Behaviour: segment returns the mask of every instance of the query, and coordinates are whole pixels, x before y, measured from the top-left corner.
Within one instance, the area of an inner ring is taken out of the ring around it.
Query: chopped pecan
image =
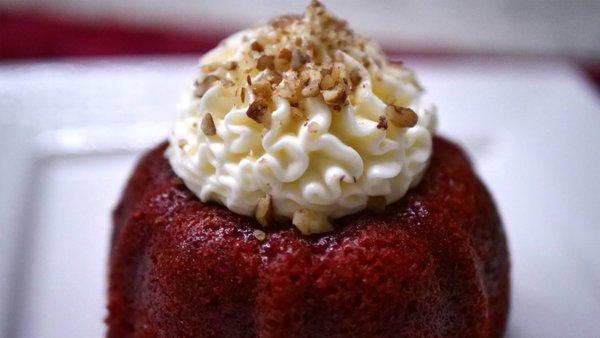
[[[345,87],[341,85],[338,85],[332,89],[322,91],[323,97],[323,98],[327,104],[332,105],[342,105],[346,100],[348,96],[347,92]]]
[[[203,118],[201,122],[201,129],[205,136],[212,136],[216,134],[216,127],[212,116],[210,113],[206,113]]]
[[[256,230],[253,231],[253,236],[260,241],[264,241],[266,239],[266,235],[264,231],[256,229]]]
[[[274,210],[271,195],[267,194],[259,199],[255,211],[255,217],[260,224],[264,227],[267,227],[274,224],[275,219],[274,218]]]
[[[385,113],[388,120],[390,122],[396,127],[401,128],[411,127],[415,126],[418,120],[418,116],[412,109],[404,107],[399,107],[395,105],[388,105],[385,110]]]
[[[253,51],[262,52],[264,51],[264,47],[263,46],[260,42],[256,41],[254,41],[250,46]]]
[[[317,79],[313,80],[312,80],[302,89],[301,93],[303,97],[313,97],[317,96],[320,92],[319,83],[320,81]]]
[[[304,209],[300,209],[302,210],[295,211],[293,215],[292,222],[301,232],[302,234],[307,235],[318,233],[327,232],[333,230],[333,226],[329,222],[326,216],[310,210]]]
[[[238,66],[238,63],[234,61],[230,61],[225,64],[226,69],[231,70],[236,70]]]
[[[205,73],[210,73],[215,71],[222,65],[219,63],[209,63],[211,64],[206,64],[201,66],[201,70]]]
[[[205,77],[201,81],[197,81],[194,83],[195,87],[194,94],[197,97],[202,97],[208,89],[212,86],[214,82],[221,80],[218,76],[214,75],[209,75]]]
[[[297,103],[300,97],[301,93],[301,89],[300,82],[295,72],[289,72],[284,73],[282,82],[278,85],[277,90],[277,94],[283,98],[291,101],[292,104]]]
[[[243,87],[242,86],[240,94],[240,98],[242,103],[245,103],[246,97],[246,89],[247,88]]]
[[[292,53],[289,49],[285,48],[279,52],[278,57],[279,58],[283,59],[289,62],[292,58]]]
[[[332,75],[330,74],[323,74],[322,78],[320,82],[320,89],[324,90],[328,90],[333,88],[335,85],[336,84],[334,79]]]
[[[271,97],[272,93],[272,91],[271,84],[265,79],[263,79],[259,81],[255,81],[252,85],[252,90],[255,95],[256,96],[267,100]]]
[[[261,55],[257,61],[257,67],[259,70],[272,69],[274,68],[274,56],[270,55]]]
[[[268,105],[266,100],[258,96],[250,105],[246,113],[247,116],[252,119],[258,123],[262,123],[266,120],[266,116],[268,109]]]
[[[291,66],[293,70],[297,70],[305,64],[310,61],[310,59],[309,55],[296,48],[292,51],[292,53]]]

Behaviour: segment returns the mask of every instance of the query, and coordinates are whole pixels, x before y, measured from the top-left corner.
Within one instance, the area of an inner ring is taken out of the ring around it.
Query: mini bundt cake
[[[202,57],[195,80],[183,99],[182,110],[167,141],[144,156],[135,169],[113,214],[114,225],[109,266],[108,336],[112,338],[149,337],[499,337],[505,329],[509,297],[509,265],[507,247],[499,215],[486,188],[480,182],[463,152],[455,145],[435,135],[436,107],[420,103],[423,90],[412,71],[400,64],[390,62],[377,44],[351,31],[344,22],[336,19],[319,2],[313,2],[303,16],[286,16],[234,34]]]
[[[497,211],[488,192],[474,173],[468,160],[457,146],[440,138],[435,138],[433,156],[422,182],[396,203],[388,205],[384,214],[365,211],[338,219],[333,232],[305,237],[291,227],[264,228],[253,218],[238,215],[217,204],[200,202],[174,173],[163,155],[166,143],[146,154],[137,166],[114,213],[114,229],[110,257],[108,336],[116,338],[129,337],[500,337],[505,329],[509,296],[509,264],[505,238]],[[255,235],[257,228],[265,232],[264,237]]]

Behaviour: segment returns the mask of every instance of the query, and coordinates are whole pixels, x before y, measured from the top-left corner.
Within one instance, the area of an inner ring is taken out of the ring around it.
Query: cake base
[[[432,337],[500,337],[505,329],[509,298],[509,262],[506,242],[500,219],[490,195],[477,177],[464,153],[456,145],[435,136],[431,163],[421,183],[398,202],[387,206],[385,213],[377,214],[366,211],[335,220],[335,232],[307,237],[300,234],[291,224],[264,229],[252,218],[238,215],[217,204],[200,202],[173,172],[164,156],[166,142],[146,154],[137,165],[113,214],[114,225],[109,264],[108,337]],[[263,230],[267,237],[261,241],[252,234],[257,229]]]

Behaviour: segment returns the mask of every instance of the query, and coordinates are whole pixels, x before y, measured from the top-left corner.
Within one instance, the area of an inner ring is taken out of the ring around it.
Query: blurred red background
[[[176,54],[200,54],[212,48],[224,37],[246,24],[238,21],[231,25],[226,22],[214,23],[215,17],[185,28],[186,20],[182,20],[179,24],[167,21],[177,21],[177,15],[165,16],[155,24],[152,17],[146,17],[140,25],[140,13],[136,14],[137,18],[128,22],[126,13],[122,13],[123,4],[105,11],[101,15],[86,13],[85,5],[81,8],[64,1],[59,2],[58,10],[46,2],[25,1],[21,2],[8,1],[0,6],[0,60],[10,61],[45,58],[97,56]],[[514,58],[558,58],[577,64],[600,91],[600,59],[598,55],[600,47],[600,25],[582,19],[583,24],[577,25],[567,22],[552,30],[550,22],[540,36],[559,35],[558,42],[523,44],[515,37],[514,47],[510,44],[501,48],[494,48],[494,37],[502,38],[502,29],[486,34],[484,26],[472,28],[481,30],[482,39],[491,40],[477,49],[477,39],[466,40],[467,44],[459,38],[453,40],[453,35],[465,35],[452,21],[461,21],[460,13],[448,12],[450,26],[448,34],[437,34],[449,43],[413,43],[401,35],[396,43],[389,44],[390,38],[383,42],[384,48],[389,52],[410,56],[433,58],[499,58],[508,62]],[[548,18],[540,17],[526,18],[535,14],[536,8],[530,8],[523,19],[518,18],[519,7],[512,9],[507,15],[507,25],[519,26],[528,21],[535,23],[525,26],[530,30],[537,30],[545,22],[561,16],[562,8],[555,6],[543,12]],[[588,7],[584,0],[577,6],[572,6],[580,12],[586,12]],[[567,16],[570,21],[579,21],[577,11]],[[571,32],[580,27],[592,27],[592,31]],[[488,12],[493,14],[500,10],[487,4]],[[583,36],[575,45],[572,36]],[[161,7],[154,6],[149,11],[160,12]],[[593,13],[598,11],[599,5],[588,9]],[[191,2],[179,1],[178,5],[182,7]],[[356,4],[365,6],[365,1],[351,1]],[[340,2],[331,1],[334,7],[340,7]],[[596,39],[598,46],[588,45]],[[445,15],[439,9],[434,15]],[[381,7],[387,5],[385,1],[377,4]],[[218,4],[215,2],[198,2],[204,4]],[[142,0],[137,6],[147,6]],[[111,12],[121,12],[111,18]],[[264,7],[266,2],[257,2]],[[199,16],[197,7],[194,15]],[[300,5],[294,3],[294,9]],[[469,15],[463,15],[467,21]],[[430,36],[436,37],[435,31]],[[45,6],[37,6],[40,2]],[[285,2],[279,5],[285,7]]]

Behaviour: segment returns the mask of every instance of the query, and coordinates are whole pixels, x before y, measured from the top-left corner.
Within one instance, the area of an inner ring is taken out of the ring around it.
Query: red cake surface
[[[114,226],[109,266],[108,337],[486,337],[501,337],[506,325],[509,296],[509,262],[506,242],[500,219],[490,195],[477,177],[464,153],[454,143],[435,137],[432,161],[421,183],[398,202],[387,206],[385,213],[377,214],[367,211],[335,220],[335,232],[307,237],[301,235],[290,223],[272,228],[262,228],[255,219],[235,214],[221,205],[200,202],[173,172],[164,156],[166,142],[146,154],[137,166],[114,213]],[[266,231],[266,238],[261,241],[252,234],[257,228]]]

